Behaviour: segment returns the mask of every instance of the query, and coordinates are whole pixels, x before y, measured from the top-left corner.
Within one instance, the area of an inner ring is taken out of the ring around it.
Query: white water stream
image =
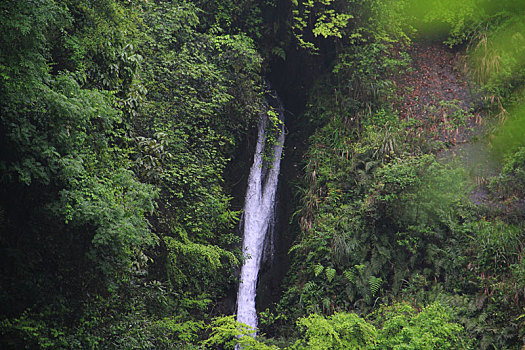
[[[267,113],[262,113],[258,128],[258,134],[253,163],[249,175],[244,207],[243,242],[243,253],[245,260],[241,269],[241,278],[237,298],[237,321],[245,324],[255,329],[257,325],[257,319],[255,303],[257,280],[265,243],[265,237],[269,234],[270,226],[273,222],[275,201],[280,164],[284,141],[284,123],[280,124],[280,132],[273,147],[273,157],[268,162],[263,159],[266,142],[266,136],[265,132],[270,121]],[[283,121],[284,113],[283,108],[279,105],[279,118]]]

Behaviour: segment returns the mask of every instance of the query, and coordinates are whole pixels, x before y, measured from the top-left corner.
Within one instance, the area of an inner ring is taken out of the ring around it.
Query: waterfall
[[[272,231],[275,221],[275,200],[282,152],[284,141],[284,110],[279,102],[277,111],[281,122],[274,145],[267,145],[266,130],[270,122],[268,114],[263,112],[260,117],[257,140],[253,162],[250,171],[245,199],[244,210],[243,237],[243,255],[245,259],[241,269],[241,278],[237,298],[237,321],[246,324],[255,329],[257,325],[257,319],[255,303],[257,280],[265,243],[265,237],[274,235]],[[269,160],[264,160],[265,149],[273,150]],[[274,243],[269,242],[269,247]]]

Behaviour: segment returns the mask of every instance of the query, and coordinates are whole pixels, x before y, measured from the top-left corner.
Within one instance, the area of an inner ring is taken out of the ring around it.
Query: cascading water
[[[284,141],[284,110],[279,102],[278,113],[281,121],[278,135],[275,142],[272,146],[273,152],[271,160],[265,162],[264,157],[265,148],[271,145],[266,145],[266,130],[270,120],[268,113],[262,113],[258,126],[258,134],[253,163],[249,175],[244,207],[243,240],[243,253],[245,260],[241,269],[241,278],[237,298],[237,321],[245,324],[255,329],[257,325],[257,319],[255,303],[257,280],[265,243],[265,236],[274,234],[271,231],[275,218],[275,201],[280,164]]]

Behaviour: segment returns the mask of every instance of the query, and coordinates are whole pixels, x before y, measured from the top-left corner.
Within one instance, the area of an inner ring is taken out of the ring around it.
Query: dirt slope
[[[399,112],[400,117],[408,120],[413,119],[417,120],[415,132],[421,135],[429,136],[442,141],[449,146],[468,141],[472,138],[475,130],[482,120],[479,109],[482,105],[479,98],[476,98],[466,78],[459,69],[462,65],[461,56],[452,52],[444,44],[428,43],[416,43],[408,50],[412,61],[408,71],[395,79],[398,90],[399,101],[395,107]]]
[[[443,44],[433,43],[416,43],[408,50],[412,61],[410,67],[405,73],[396,78],[394,82],[398,88],[398,100],[394,107],[399,111],[400,118],[415,121],[412,132],[424,142],[438,140],[444,142],[437,156],[444,161],[459,161],[476,184],[469,195],[472,203],[485,207],[486,211],[496,216],[521,217],[525,211],[525,199],[506,200],[497,193],[491,191],[488,186],[493,177],[498,176],[501,170],[499,162],[491,157],[487,140],[482,139],[487,130],[486,113],[480,94],[476,92],[463,72],[464,63],[462,55],[453,52]]]

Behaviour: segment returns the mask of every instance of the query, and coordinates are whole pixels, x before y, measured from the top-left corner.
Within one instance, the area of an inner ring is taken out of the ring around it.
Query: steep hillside
[[[0,1],[0,349],[369,349],[522,349],[525,341],[525,2],[518,0],[349,0],[63,0]]]

